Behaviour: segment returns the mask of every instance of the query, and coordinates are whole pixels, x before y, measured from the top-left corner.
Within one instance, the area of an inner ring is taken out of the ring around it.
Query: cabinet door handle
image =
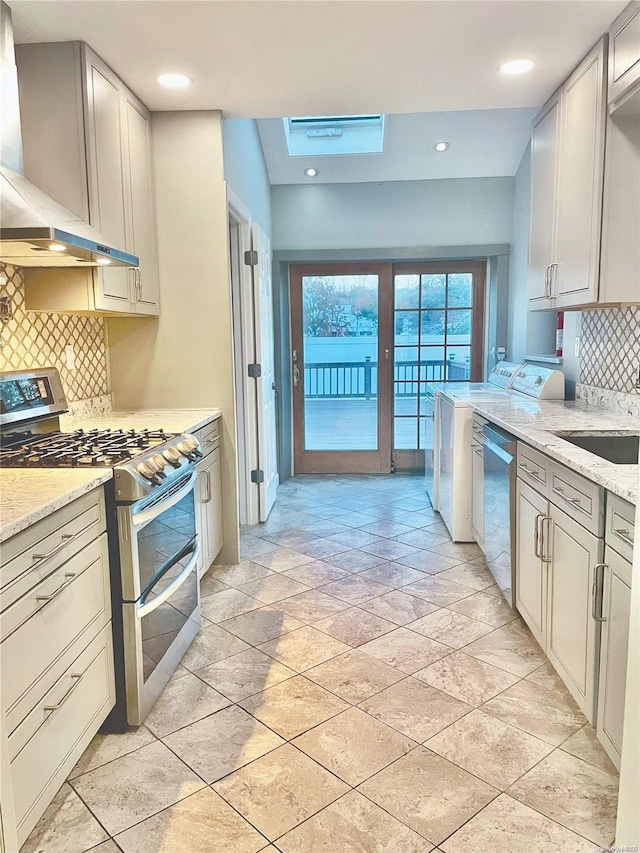
[[[32,562],[43,562],[51,558],[59,552],[79,534],[62,534],[60,543],[53,548],[49,552],[42,554],[32,554]]]
[[[557,263],[551,263],[549,270],[549,296],[553,298],[557,267]]]
[[[206,496],[202,499],[202,503],[209,503],[212,497],[211,482],[210,471],[206,471],[202,472],[204,476],[206,483]]]
[[[550,276],[550,265],[545,266],[545,279],[544,283],[545,287],[545,293],[544,291],[545,298],[550,298],[550,290],[549,286]]]
[[[79,685],[84,674],[71,674],[71,678],[74,682],[58,703],[54,705],[44,705],[44,712],[52,712],[58,710],[67,700]]]
[[[551,541],[551,527],[553,520],[550,516],[546,515],[542,517],[541,526],[541,561],[548,564],[552,562],[552,556],[550,547]],[[545,530],[544,522],[549,522]]]
[[[66,580],[55,590],[51,594],[45,595],[40,595],[36,596],[36,600],[39,601],[49,602],[53,600],[59,595],[61,594],[63,590],[71,584],[76,575],[75,573],[65,573]]]
[[[592,589],[592,618],[597,622],[604,622],[608,619],[602,615],[603,603],[604,574],[607,564],[603,563],[598,563],[594,568],[594,579]]]
[[[626,543],[632,547],[634,546],[634,540],[630,533],[630,529],[614,529],[614,533]]]
[[[538,514],[535,519],[534,542],[534,552],[536,557],[542,558],[542,554],[540,549],[541,539],[541,530],[540,532],[541,525],[540,523],[544,516],[543,514]]]

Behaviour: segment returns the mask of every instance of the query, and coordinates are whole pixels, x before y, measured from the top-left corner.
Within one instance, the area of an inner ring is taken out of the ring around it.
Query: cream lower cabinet
[[[547,571],[540,548],[541,540],[541,528],[548,511],[548,501],[524,483],[518,477],[516,491],[516,608],[526,622],[539,644],[544,648],[546,644],[547,600]]]
[[[200,547],[199,577],[202,577],[212,564],[222,548],[223,544],[221,471],[219,440],[219,422],[217,421],[204,427],[194,434],[199,441],[204,455],[197,467],[198,474],[197,489]]]

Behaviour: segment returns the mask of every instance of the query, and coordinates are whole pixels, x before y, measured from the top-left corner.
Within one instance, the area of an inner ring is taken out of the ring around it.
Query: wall
[[[157,220],[161,315],[159,319],[109,319],[108,328],[112,385],[115,409],[221,407],[223,412],[221,450],[224,527],[224,548],[219,561],[236,564],[239,556],[238,497],[236,454],[236,428],[226,189],[224,182],[221,115],[213,111],[153,112],[152,134]]]
[[[514,178],[508,177],[495,178],[456,179],[375,183],[283,185],[272,187],[273,247],[277,250],[368,248],[477,245],[512,242]]]
[[[271,210],[271,190],[256,121],[247,119],[224,120],[223,128],[224,172],[227,183],[251,213],[254,222],[258,223],[267,236],[271,239],[272,233]]]
[[[68,403],[100,396],[108,393],[108,378],[105,325],[103,318],[69,315],[26,312],[23,275],[20,268],[0,264],[0,275],[7,277],[6,285],[0,287],[0,291],[12,299],[13,316],[1,331],[4,345],[0,352],[0,371],[23,370],[39,367],[56,367],[59,371]],[[75,357],[75,369],[71,370],[67,367],[64,348],[69,345],[73,345]]]

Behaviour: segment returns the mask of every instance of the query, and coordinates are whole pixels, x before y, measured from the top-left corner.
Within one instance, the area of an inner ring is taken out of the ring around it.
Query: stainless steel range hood
[[[0,173],[0,261],[21,267],[73,267],[105,265],[135,267],[139,265],[139,258],[109,245],[96,230],[50,198],[26,179],[23,173],[22,146],[17,75],[10,7],[2,0],[0,4],[0,43],[2,88],[0,95],[1,158]]]

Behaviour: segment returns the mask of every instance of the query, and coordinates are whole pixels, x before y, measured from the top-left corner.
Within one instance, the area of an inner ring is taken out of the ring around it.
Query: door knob
[[[294,386],[297,386],[299,381],[300,376],[298,367],[295,364],[293,367],[293,382]]]

